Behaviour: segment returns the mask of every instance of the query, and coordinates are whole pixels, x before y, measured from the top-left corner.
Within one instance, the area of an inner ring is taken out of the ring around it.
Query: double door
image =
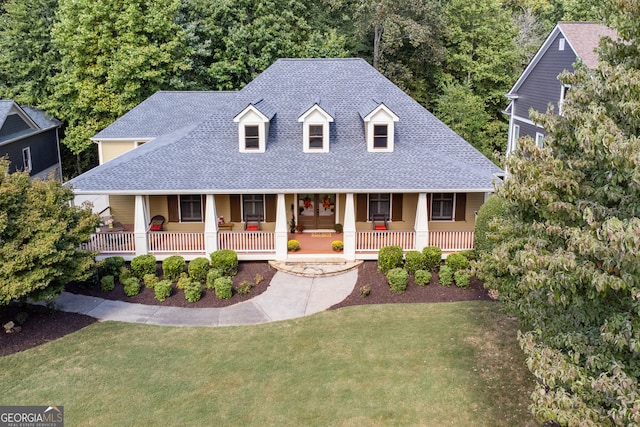
[[[302,224],[305,230],[324,229],[333,229],[335,222],[335,194],[318,193],[316,194],[298,194],[298,224]]]

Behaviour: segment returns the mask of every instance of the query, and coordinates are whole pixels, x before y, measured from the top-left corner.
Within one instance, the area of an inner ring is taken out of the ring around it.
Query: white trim
[[[25,170],[30,173],[33,169],[31,151],[29,146],[22,148],[22,154],[23,164],[24,170]]]
[[[245,190],[231,189],[218,189],[214,190],[210,189],[170,191],[164,190],[85,190],[73,188],[74,194],[82,195],[80,194],[99,195],[103,194],[110,195],[159,195],[216,194],[220,195],[237,194],[274,194],[283,193],[287,194],[302,193],[383,193],[388,192],[408,194],[417,194],[421,192],[430,193],[479,193],[494,192],[496,187],[488,187],[484,188],[474,188],[470,189],[462,188],[426,189],[380,189],[376,188],[368,189],[335,188],[287,189],[270,189],[266,191],[263,189],[249,189]],[[495,179],[501,179],[497,175]]]
[[[368,152],[394,152],[394,134],[395,136],[394,122],[399,121],[399,117],[381,102],[377,107],[363,118],[365,125],[365,132],[367,143],[367,148]],[[374,148],[374,130],[376,125],[387,125],[387,146],[384,148]]]
[[[268,133],[268,128],[269,118],[259,111],[259,110],[251,104],[233,118],[233,122],[238,123],[238,131],[239,151],[242,153],[264,153],[266,149],[266,141]],[[246,149],[245,132],[245,126],[258,126],[259,145],[258,149]]]
[[[559,38],[558,50],[560,51],[564,51],[565,49],[565,43],[566,39],[564,38]]]
[[[429,210],[428,215],[429,221],[434,222],[448,223],[449,222],[455,222],[455,218],[456,206],[457,199],[456,198],[457,192],[444,192],[438,191],[434,193],[430,193],[429,198],[430,201],[429,206]],[[444,194],[447,193],[453,193],[453,201],[451,219],[433,219],[433,198],[434,194]],[[458,192],[461,193],[463,192]]]
[[[330,123],[334,121],[333,117],[323,109],[316,103],[298,118],[298,122],[303,123],[303,151],[306,153],[329,153],[329,145]],[[322,148],[312,148],[310,145],[310,126],[322,126]]]
[[[544,134],[539,132],[536,132],[536,136],[535,141],[537,146],[542,148],[543,146]]]
[[[518,121],[523,123],[538,127],[542,128],[542,127],[531,120],[520,116],[514,115],[513,118]]]
[[[203,208],[203,193],[197,194],[188,194],[184,193],[182,194],[178,194],[178,209],[179,223],[205,223],[205,218]],[[181,196],[194,196],[199,194],[200,198],[200,220],[193,220],[183,221],[182,217],[182,213]]]
[[[562,109],[564,102],[566,98],[566,95],[571,86],[570,84],[562,84],[561,86],[561,90],[559,99],[558,104],[558,115],[562,117]]]

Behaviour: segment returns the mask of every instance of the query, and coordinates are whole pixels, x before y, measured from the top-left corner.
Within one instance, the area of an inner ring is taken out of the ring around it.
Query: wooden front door
[[[335,222],[335,194],[319,193],[321,194],[298,194],[298,223],[303,225],[305,230],[324,229],[333,229]]]

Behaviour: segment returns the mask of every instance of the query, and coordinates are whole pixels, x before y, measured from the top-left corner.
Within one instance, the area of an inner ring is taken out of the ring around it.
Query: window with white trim
[[[32,168],[31,156],[30,147],[24,147],[22,151],[24,169],[22,170],[29,172],[31,172]]]
[[[386,215],[387,220],[391,218],[391,193],[372,193],[368,195],[368,203],[369,211],[368,220],[371,221],[374,215]]]
[[[512,151],[517,149],[520,129],[520,126],[516,124],[513,125],[512,134],[512,141],[511,143],[512,147]]]
[[[560,38],[559,41],[559,46],[558,44],[559,51],[564,51],[565,47],[565,40],[564,38]]]
[[[244,132],[245,150],[257,150],[260,148],[259,131],[259,125],[244,125]]]
[[[431,220],[453,220],[454,210],[454,193],[432,193],[431,212]]]
[[[335,119],[317,103],[315,104],[298,117],[298,121],[302,123],[303,152],[308,153],[326,153],[330,152],[329,141],[330,125]]]
[[[388,124],[374,124],[373,129],[374,129],[374,133],[373,148],[376,149],[388,149]]]
[[[266,142],[269,131],[269,127],[270,117],[265,116],[255,105],[249,105],[233,119],[238,125],[238,131],[239,151],[242,153],[264,153],[266,149]],[[262,104],[262,101],[258,103],[256,104]]]
[[[545,134],[537,132],[536,135],[536,143],[538,147],[543,147],[543,143],[544,135]]]
[[[394,152],[394,134],[395,122],[400,121],[397,115],[382,103],[372,111],[362,118],[365,124],[365,134],[367,141],[367,150],[370,152]]]
[[[561,115],[563,114],[563,105],[571,87],[571,85],[563,84],[561,88],[560,101],[559,99],[558,106],[558,114]]]
[[[202,195],[179,195],[180,217],[180,222],[203,222],[202,201]]]
[[[264,220],[265,216],[264,205],[264,194],[243,194],[242,197],[243,215],[243,219],[249,216],[260,216]]]
[[[323,149],[324,143],[323,128],[325,127],[321,124],[309,124],[309,149]]]

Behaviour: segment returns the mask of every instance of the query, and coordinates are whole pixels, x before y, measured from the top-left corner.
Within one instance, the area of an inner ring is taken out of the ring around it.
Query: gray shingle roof
[[[154,136],[158,138],[70,181],[76,192],[136,194],[259,192],[384,191],[484,191],[491,189],[494,174],[503,172],[485,157],[364,61],[359,59],[280,59],[239,92],[230,93],[159,92],[94,137]],[[256,99],[263,99],[277,112],[270,121],[266,153],[240,153],[238,147],[238,124],[232,121],[235,116]],[[361,114],[362,106],[373,99],[382,102],[401,118],[395,125],[395,148],[393,153],[368,153]],[[330,124],[330,153],[303,153],[302,126],[296,118],[318,99],[331,108],[335,121]],[[184,117],[178,125],[172,113],[196,111],[186,127]]]

